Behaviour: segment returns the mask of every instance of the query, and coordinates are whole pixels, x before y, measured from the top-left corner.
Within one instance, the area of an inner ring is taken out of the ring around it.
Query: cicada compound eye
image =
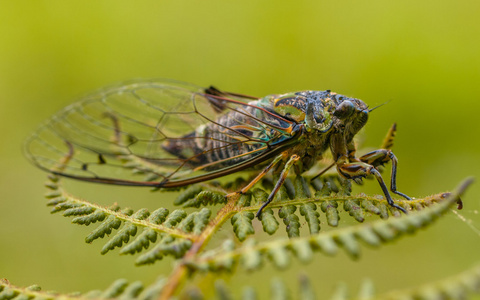
[[[348,100],[344,100],[336,109],[333,115],[341,119],[345,119],[352,115],[353,114],[355,110],[355,106],[352,102]]]

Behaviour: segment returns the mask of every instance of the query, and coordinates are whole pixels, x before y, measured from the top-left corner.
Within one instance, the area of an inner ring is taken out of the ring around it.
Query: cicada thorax
[[[295,172],[299,174],[309,169],[321,158],[323,153],[329,148],[329,137],[331,134],[330,126],[331,120],[330,116],[333,112],[335,104],[329,95],[336,95],[328,91],[308,91],[302,91],[265,97],[264,101],[268,102],[272,110],[279,115],[296,123],[302,126],[302,132],[297,144],[287,151],[289,156],[295,154],[299,155],[300,159],[296,164]],[[317,128],[327,128],[326,132],[309,127],[309,118],[314,122]]]
[[[286,118],[293,120],[298,123],[304,122],[306,114],[307,108],[307,98],[303,96],[294,93],[285,94],[276,96],[270,96],[270,99],[267,99],[271,102],[273,110],[278,114]]]

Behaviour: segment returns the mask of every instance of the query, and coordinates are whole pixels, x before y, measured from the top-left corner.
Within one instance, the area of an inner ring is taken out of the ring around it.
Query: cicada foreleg
[[[337,169],[341,175],[348,179],[357,180],[365,177],[369,175],[373,175],[379,183],[389,205],[398,209],[407,214],[407,211],[403,208],[396,204],[391,197],[387,187],[380,173],[373,165],[363,161],[357,162],[351,162],[347,163],[345,159],[337,161]],[[363,156],[359,159],[362,160]]]
[[[390,190],[394,193],[403,197],[408,200],[411,200],[411,198],[401,192],[397,191],[396,182],[397,169],[398,161],[396,157],[391,150],[384,149],[380,149],[368,153],[360,157],[361,161],[373,166],[377,167],[386,163],[391,160],[392,161],[391,180]]]

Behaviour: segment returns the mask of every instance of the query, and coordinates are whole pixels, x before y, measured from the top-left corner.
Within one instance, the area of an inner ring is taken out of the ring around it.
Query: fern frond
[[[300,226],[299,219],[295,212],[297,210],[295,206],[291,205],[287,205],[280,208],[279,213],[278,211],[279,217],[283,219],[283,222],[286,226],[287,233],[289,237],[296,237],[300,236]]]
[[[204,190],[202,186],[198,184],[195,184],[190,186],[186,189],[175,199],[174,204],[178,206],[179,206],[192,199],[198,194]]]
[[[334,227],[338,226],[339,219],[338,204],[336,201],[330,200],[326,200],[322,202],[320,206],[323,213],[324,212],[326,216],[327,222],[328,225]]]
[[[480,292],[480,264],[470,269],[452,277],[423,285],[415,288],[400,290],[382,294],[377,294],[375,290],[375,284],[369,279],[364,279],[356,293],[352,293],[349,288],[345,283],[339,283],[331,295],[329,290],[321,294],[322,298],[326,298],[338,300],[360,299],[358,300],[377,299],[411,299],[428,300],[432,299],[459,300],[467,299],[467,295]],[[317,299],[318,291],[315,291],[309,278],[302,274],[299,278],[297,293],[293,292],[287,288],[288,285],[282,280],[275,278],[271,279],[270,284],[270,291],[269,295],[271,299],[299,299],[310,300]],[[222,280],[215,281],[215,290],[216,294],[219,299],[238,299],[238,297],[233,297],[229,289]],[[256,287],[247,286],[243,288],[242,299],[258,299]],[[186,299],[203,299],[200,291],[196,290],[196,298],[188,297],[188,290]]]
[[[255,233],[252,223],[253,218],[254,219],[255,215],[251,212],[237,212],[231,219],[231,224],[232,222],[234,232],[240,241],[244,241],[247,237],[247,236],[252,234]]]
[[[317,211],[317,205],[314,203],[307,203],[300,206],[300,213],[305,219],[309,227],[310,234],[317,234],[320,230],[320,222],[319,218],[320,214]]]
[[[388,219],[390,214],[396,217],[401,217],[400,211],[387,204],[383,196],[369,196],[364,194],[350,195],[350,188],[349,183],[333,176],[322,179],[321,188],[314,196],[309,198],[310,192],[305,189],[306,183],[305,178],[298,176],[296,180],[295,189],[292,193],[301,197],[292,199],[284,199],[286,193],[271,204],[262,214],[261,219],[264,231],[271,234],[277,231],[279,222],[272,209],[279,208],[278,217],[283,221],[288,237],[298,237],[300,233],[299,228],[300,216],[303,216],[309,227],[310,234],[317,234],[320,230],[320,221],[321,211],[325,214],[328,226],[337,227],[340,219],[340,206],[355,220],[362,223],[368,215],[377,215],[382,219]],[[395,200],[397,204],[409,211],[419,211],[444,200],[448,193],[442,193],[420,199],[408,200]],[[238,206],[237,211],[242,212],[256,212],[268,197],[268,193],[264,189],[256,188],[251,193],[252,200],[243,202]],[[336,183],[337,194],[330,187]],[[319,184],[317,179],[312,182],[317,182],[317,189]],[[252,205],[243,205],[249,203]]]
[[[318,205],[326,216],[328,225],[333,227],[338,226],[339,218],[339,206],[343,208],[352,217],[359,222],[363,222],[366,215],[374,214],[386,219],[390,214],[399,215],[396,209],[390,210],[383,197],[370,197],[364,194],[351,197],[351,188],[350,181],[344,180],[337,175],[327,175],[312,181],[302,176],[296,176],[293,182],[289,177],[275,197],[275,199],[263,213],[261,219],[264,231],[271,235],[278,230],[280,222],[270,208],[279,208],[279,216],[285,225],[286,230],[289,237],[296,237],[300,235],[300,220],[298,213],[306,219],[311,235],[320,232],[320,210],[317,211]],[[254,233],[252,214],[256,212],[267,199],[270,192],[258,187],[240,196],[236,203],[236,208],[232,220],[234,231],[240,241],[244,241],[248,236]],[[199,184],[190,187],[180,194],[175,203],[184,207],[197,207],[216,204],[225,204],[228,198],[226,190],[216,186],[203,184]],[[262,183],[265,188],[269,189],[273,187],[273,180],[266,178]],[[397,202],[402,205],[409,205],[415,209],[422,208],[424,204],[404,204],[401,200]],[[422,199],[415,202],[428,201],[427,199]]]
[[[152,300],[157,299],[160,294],[165,283],[165,278],[159,278],[154,283],[145,288],[141,282],[128,283],[126,279],[119,279],[112,283],[110,287],[103,291],[97,290],[90,291],[83,294],[79,293],[73,293],[65,294],[49,291],[42,291],[39,286],[35,285],[25,288],[18,287],[11,284],[5,279],[0,279],[0,299],[5,300],[11,300],[50,299],[54,300],[67,299],[116,299],[127,300],[131,299],[140,300]]]
[[[476,265],[470,269],[448,278],[425,284],[414,288],[402,289],[381,294],[376,294],[374,283],[368,279],[363,280],[357,293],[351,293],[347,285],[340,282],[332,294],[328,291],[321,294],[322,298],[327,298],[338,300],[361,299],[430,299],[461,300],[466,299],[468,295],[480,292],[480,265]],[[166,278],[160,278],[147,287],[138,281],[130,283],[124,279],[118,279],[103,291],[95,290],[84,293],[71,293],[65,294],[49,291],[42,291],[40,287],[36,285],[24,288],[15,286],[5,279],[0,279],[0,300],[50,299],[54,300],[67,299],[88,300],[86,299],[151,300],[158,299],[166,283]],[[271,278],[269,293],[271,299],[298,299],[311,300],[316,299],[319,291],[315,291],[311,281],[307,276],[302,274],[298,278],[297,288],[292,292],[284,281],[277,278]],[[240,299],[234,296],[230,289],[223,280],[217,279],[214,284],[214,292],[217,299]],[[181,299],[205,299],[204,292],[211,293],[207,287],[203,292],[198,286],[186,290],[180,295]],[[253,287],[249,286],[243,287],[241,299],[258,299],[257,287],[264,289],[262,285]]]
[[[133,215],[133,211],[129,208],[120,211],[117,205],[115,205],[109,208],[101,206],[73,196],[65,192],[59,187],[57,182],[49,181],[48,184],[57,184],[57,191],[48,193],[44,196],[50,201],[46,202],[48,206],[53,206],[52,213],[55,213],[63,211],[63,215],[68,217],[77,216],[73,220],[74,223],[85,225],[88,225],[97,221],[103,221],[106,216],[113,216],[118,220],[122,222],[129,222],[137,226],[153,228],[155,231],[169,234],[169,235],[187,238],[191,237],[183,232],[165,224],[157,224],[151,223],[141,218],[137,218],[137,215]]]
[[[392,291],[378,296],[378,298],[385,299],[466,299],[468,294],[480,292],[480,265],[476,265],[470,269],[445,279],[440,280],[422,285],[418,287],[402,290]]]
[[[123,226],[104,246],[101,251],[101,254],[105,254],[109,251],[114,249],[117,247],[122,247],[123,243],[128,243],[131,237],[135,236],[137,232],[137,226],[129,222],[124,222]],[[146,209],[141,209],[130,216],[138,220],[143,220],[147,218],[149,214]]]
[[[165,236],[151,249],[145,253],[139,256],[135,261],[136,265],[142,265],[151,264],[158,260],[160,260],[164,257],[170,255],[176,258],[180,258],[189,250],[192,245],[191,241],[186,239],[174,238],[170,236]]]
[[[273,210],[270,208],[266,208],[262,213],[261,220],[263,228],[264,231],[271,235],[275,233],[279,227],[279,223],[275,217],[274,214]]]
[[[285,268],[289,263],[291,256],[295,256],[303,262],[311,260],[311,253],[321,251],[331,255],[336,254],[338,247],[342,248],[353,258],[357,258],[360,254],[360,241],[374,247],[379,246],[392,240],[397,239],[406,233],[410,234],[430,224],[457,202],[460,196],[472,181],[468,180],[463,183],[452,193],[445,198],[445,194],[439,194],[434,202],[441,202],[418,211],[409,213],[398,218],[393,218],[386,220],[379,220],[366,224],[361,224],[317,234],[307,237],[299,237],[288,239],[278,239],[257,244],[253,246],[254,242],[245,243],[239,248],[229,251],[210,252],[186,262],[190,267],[196,269],[216,271],[219,264],[225,269],[224,265],[218,263],[219,261],[232,260],[240,262],[249,270],[258,268],[262,261],[269,259],[277,268]]]
[[[65,217],[73,217],[72,223],[83,225],[89,225],[97,222],[101,222],[86,238],[86,242],[90,243],[107,235],[111,235],[113,231],[118,230],[106,243],[100,252],[103,254],[120,247],[120,254],[135,254],[149,248],[151,244],[158,243],[151,251],[138,258],[137,264],[151,263],[169,254],[180,258],[190,247],[193,239],[200,234],[208,223],[212,212],[207,208],[188,214],[181,209],[170,212],[164,208],[160,208],[151,213],[146,208],[135,211],[129,208],[122,209],[116,204],[110,207],[104,207],[70,195],[63,191],[56,176],[51,175],[46,185],[49,191],[46,196],[49,200],[46,205],[53,206],[52,213],[62,212]]]
[[[227,286],[224,281],[219,279],[215,281],[214,288],[215,286],[215,293],[218,299],[226,300],[235,299],[240,299],[251,300],[260,299],[255,288],[248,286],[244,288],[242,293],[241,298],[232,296],[232,293]],[[292,297],[292,293],[287,287],[287,286],[283,280],[277,278],[273,278],[270,282],[270,290],[269,288],[270,299],[274,299],[279,300],[297,299],[297,297]],[[312,300],[316,299],[315,294],[309,280],[305,276],[301,276],[299,282],[299,299],[306,300]],[[199,295],[197,294],[196,298],[191,297],[187,297],[187,299],[204,299]]]
[[[182,206],[185,207],[197,207],[211,205],[222,204],[226,204],[227,200],[225,196],[227,194],[213,191],[201,191],[193,198],[189,200],[184,202]]]
[[[225,189],[221,188],[214,184],[204,183],[196,184],[190,186],[182,192],[181,192],[174,202],[175,205],[185,207],[196,207],[226,203],[227,200],[225,196],[227,193]]]
[[[295,193],[296,191],[295,198],[297,199],[311,198],[312,194],[309,188],[307,181],[304,176],[297,175],[295,179],[294,185]]]
[[[400,211],[387,204],[383,196],[351,195],[351,188],[350,181],[344,180],[337,175],[329,175],[313,180],[309,180],[301,176],[296,176],[294,182],[288,179],[275,199],[263,213],[260,219],[264,231],[271,235],[278,230],[280,221],[273,212],[272,208],[278,208],[278,216],[285,225],[285,229],[289,237],[298,237],[300,233],[300,215],[304,218],[309,227],[310,234],[317,234],[320,230],[320,221],[321,213],[325,214],[328,225],[334,227],[338,226],[340,217],[339,209],[343,208],[350,216],[358,222],[363,222],[368,215],[377,215],[383,219],[388,219],[389,215],[400,217]],[[255,228],[252,224],[253,216],[267,199],[270,192],[258,187],[239,197],[233,214],[232,223],[234,231],[240,241],[244,241],[248,236],[255,233]],[[206,185],[202,184],[201,186],[192,186],[178,196],[176,203],[185,206],[197,206],[216,204],[225,204],[227,192],[217,187],[212,190]],[[444,199],[444,193],[421,199],[409,200],[396,200],[396,203],[410,211],[420,210]],[[274,184],[270,179],[266,179],[262,182],[265,187],[270,188]]]
[[[274,277],[270,282],[269,297],[271,299],[293,299],[312,300],[317,299],[317,294],[314,289],[311,282],[308,277],[304,275],[299,276],[297,292],[296,294],[287,288],[288,285],[282,280]],[[340,283],[335,290],[332,295],[328,298],[333,300],[362,299],[360,300],[371,299],[386,299],[389,297],[376,297],[374,286],[371,280],[365,279],[361,285],[358,293],[351,296],[347,285]],[[231,292],[223,280],[215,280],[215,292],[218,299],[240,299],[236,297],[233,297]],[[241,299],[259,299],[257,291],[254,287],[248,286],[243,288]],[[204,299],[198,290],[197,290],[194,298],[188,296],[189,291],[188,290],[186,299]],[[425,298],[413,298],[407,297],[403,299],[427,299]],[[460,297],[455,298],[441,298],[444,299],[464,299]],[[326,298],[328,293],[324,293],[322,298]]]
[[[145,228],[132,242],[121,249],[120,254],[134,254],[143,250],[141,249],[147,249],[151,243],[155,243],[157,239],[157,233],[154,229],[150,228]],[[155,224],[159,224],[163,223],[168,215],[168,210],[164,208],[161,208],[156,210],[148,217],[148,221]]]
[[[177,238],[169,235],[162,235],[162,239],[150,250],[137,258],[136,263],[138,265],[153,264],[156,260],[160,260],[165,256],[170,255],[176,258],[180,258],[189,250],[192,245],[192,241],[188,239]],[[204,208],[198,212],[194,212],[187,215],[183,210],[177,210],[168,216],[164,224],[167,226],[173,226],[177,223],[176,228],[180,229],[187,233],[191,233],[195,236],[198,236],[203,230],[209,221],[211,213],[209,209]]]

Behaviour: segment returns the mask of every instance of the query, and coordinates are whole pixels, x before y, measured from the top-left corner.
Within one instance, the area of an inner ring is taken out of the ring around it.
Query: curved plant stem
[[[164,300],[170,299],[185,280],[189,274],[189,271],[187,265],[183,263],[196,256],[205,246],[222,224],[230,218],[232,214],[239,210],[235,205],[240,195],[235,193],[217,213],[214,219],[210,221],[201,234],[192,240],[193,242],[192,246],[182,259],[182,261],[174,267],[173,271],[169,277],[167,282],[163,289],[159,299]]]

